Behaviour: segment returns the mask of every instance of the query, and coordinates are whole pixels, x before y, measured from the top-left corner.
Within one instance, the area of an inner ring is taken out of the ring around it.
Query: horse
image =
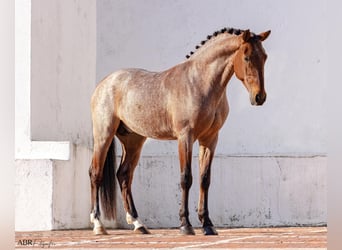
[[[226,87],[233,74],[241,81],[249,93],[249,98],[252,105],[262,105],[266,99],[266,92],[264,86],[264,66],[267,55],[261,43],[270,35],[270,30],[257,34],[244,30],[229,28],[224,28],[210,35],[188,55],[186,60],[162,72],[152,72],[141,69],[122,69],[112,73],[99,82],[91,98],[91,109],[94,145],[91,165],[89,171],[91,190],[91,212],[90,216],[94,234],[108,234],[100,218],[100,204],[106,218],[115,220],[116,216],[115,187],[115,176],[118,181],[128,224],[133,224],[135,232],[143,234],[150,233],[146,226],[140,220],[134,204],[131,187],[133,178],[133,174],[138,162],[144,142],[148,138],[167,140],[177,140],[180,166],[180,183],[182,194],[179,214],[180,222],[180,233],[184,235],[195,235],[194,230],[190,222],[188,205],[189,191],[192,184],[192,150],[194,142],[198,139],[199,145],[199,163],[200,187],[198,207],[198,217],[202,225],[202,231],[204,235],[217,235],[217,231],[209,217],[208,204],[208,193],[211,175],[211,166],[218,139],[219,130],[223,125],[228,115],[229,109],[226,93]],[[115,172],[115,135],[119,140],[122,147],[122,158],[116,174]]]

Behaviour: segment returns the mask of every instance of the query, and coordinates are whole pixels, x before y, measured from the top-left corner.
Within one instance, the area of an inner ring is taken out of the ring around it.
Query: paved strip
[[[44,248],[67,249],[161,249],[211,249],[261,249],[327,249],[327,227],[291,227],[287,228],[256,228],[218,229],[219,236],[203,236],[200,229],[196,229],[196,236],[183,236],[179,234],[178,229],[151,229],[151,235],[143,235],[135,234],[130,230],[108,230],[109,235],[101,236],[97,236],[93,235],[91,230],[75,230],[53,231],[29,232],[15,232],[15,245],[16,249],[40,249]]]
[[[234,238],[222,240],[220,240],[212,242],[198,244],[186,246],[186,248],[201,248],[206,247],[213,246],[221,244],[229,243],[231,242],[238,241],[242,242],[247,239],[262,237],[263,236],[254,235],[256,236],[250,236]]]

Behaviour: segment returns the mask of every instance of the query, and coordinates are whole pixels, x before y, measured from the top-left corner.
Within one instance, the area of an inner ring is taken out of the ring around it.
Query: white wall
[[[72,1],[66,0],[56,1],[32,0],[32,26],[31,89],[31,136],[33,140],[53,140],[57,141],[66,140],[92,148],[91,134],[90,109],[90,96],[95,87],[96,57],[96,1],[88,0],[78,0]]]
[[[326,1],[320,1],[228,1],[224,0],[206,1],[165,1],[151,0],[142,2],[137,0],[125,1],[104,0],[97,3],[97,80],[101,79],[107,74],[120,68],[129,67],[137,67],[152,70],[164,70],[184,60],[186,54],[193,50],[198,43],[216,30],[226,26],[244,29],[248,28],[257,33],[271,29],[272,35],[263,44],[269,56],[265,69],[265,82],[268,95],[265,105],[261,107],[252,107],[248,100],[248,95],[241,83],[234,78],[228,86],[228,95],[231,111],[227,122],[222,130],[216,153],[223,155],[245,154],[250,155],[284,155],[321,154],[326,152],[326,130],[324,112],[327,106],[322,93],[327,90],[326,77],[327,60],[326,55]],[[174,143],[164,142],[151,142],[144,148],[144,154],[159,155],[177,152]]]

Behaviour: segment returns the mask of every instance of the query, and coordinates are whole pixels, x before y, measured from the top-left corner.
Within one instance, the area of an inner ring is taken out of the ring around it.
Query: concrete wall
[[[212,168],[212,181],[209,193],[209,209],[212,220],[215,225],[221,227],[245,227],[278,226],[321,225],[326,223],[327,214],[326,207],[327,202],[326,169],[327,159],[323,157],[230,157],[226,156],[215,158]],[[142,158],[136,171],[133,184],[133,194],[140,217],[148,227],[157,228],[161,226],[172,227],[179,226],[178,214],[181,195],[179,183],[178,158],[171,156],[160,157],[156,156],[147,156]],[[194,184],[190,192],[189,206],[191,223],[195,226],[200,226],[196,213],[199,193],[198,186],[198,169],[196,165],[193,169]],[[119,199],[118,226],[127,228],[123,208]],[[194,161],[197,166],[198,157],[194,157]],[[109,227],[114,223],[107,223]]]
[[[326,2],[288,1],[284,2],[262,1],[232,1],[218,0],[208,3],[204,1],[149,1],[89,0],[67,1],[21,0],[16,2],[16,177],[16,230],[35,230],[73,228],[84,228],[89,226],[89,182],[87,172],[90,163],[92,142],[89,102],[90,96],[98,81],[112,71],[126,67],[138,67],[156,71],[166,69],[184,60],[187,53],[209,34],[218,29],[227,26],[260,32],[271,29],[273,33],[263,45],[269,55],[265,70],[267,101],[263,107],[251,107],[247,93],[241,83],[233,77],[228,87],[228,97],[231,109],[229,117],[221,132],[213,167],[209,206],[212,220],[218,226],[262,226],[317,225],[326,223],[326,172],[326,128],[324,112],[327,107],[322,94],[327,88],[326,79]],[[175,227],[179,225],[178,216],[180,196],[178,158],[176,142],[148,140],[142,152],[142,158],[134,176],[133,191],[137,208],[142,220],[150,227]],[[198,227],[196,211],[198,192],[198,151],[196,143],[193,164],[194,182],[190,197],[191,222]],[[120,198],[118,194],[118,219],[116,223],[106,221],[107,226],[127,227]]]

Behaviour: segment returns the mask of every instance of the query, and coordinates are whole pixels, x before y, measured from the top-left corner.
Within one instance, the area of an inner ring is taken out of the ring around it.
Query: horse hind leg
[[[108,115],[107,119],[97,119],[93,113],[93,124],[94,146],[92,162],[89,172],[91,187],[91,206],[92,210],[90,216],[90,222],[94,225],[93,230],[94,234],[108,234],[100,219],[100,209],[99,200],[101,203],[103,212],[106,218],[111,219],[115,219],[116,215],[115,192],[115,144],[114,135],[119,124],[119,120],[111,119],[113,116]],[[101,200],[98,197],[101,196]]]
[[[121,191],[123,203],[126,213],[126,220],[128,224],[133,224],[135,232],[143,234],[148,234],[150,233],[147,228],[140,220],[135,206],[131,189],[134,171],[137,165],[140,155],[143,144],[147,138],[141,136],[134,133],[123,133],[122,135],[118,134],[118,138],[119,138],[122,144],[122,157],[121,162],[119,168],[117,172],[117,177]]]
[[[115,184],[114,180],[115,174],[115,146],[113,138],[109,136],[108,140],[109,141],[109,147],[106,142],[100,146],[98,145],[94,147],[94,152],[91,167],[89,171],[91,186],[91,202],[92,210],[90,216],[90,222],[94,225],[93,229],[94,235],[107,234],[107,233],[100,219],[101,212],[100,214],[99,196],[101,195],[101,201],[105,216],[110,219],[115,219],[115,214],[116,210],[115,203]]]
[[[107,234],[107,232],[104,227],[100,219],[100,215],[101,215],[100,211],[99,200],[99,191],[101,183],[102,178],[100,173],[101,169],[98,165],[95,159],[97,158],[94,152],[94,154],[91,166],[89,170],[89,174],[91,185],[91,206],[92,210],[90,214],[90,221],[93,225],[93,233],[96,235]]]

